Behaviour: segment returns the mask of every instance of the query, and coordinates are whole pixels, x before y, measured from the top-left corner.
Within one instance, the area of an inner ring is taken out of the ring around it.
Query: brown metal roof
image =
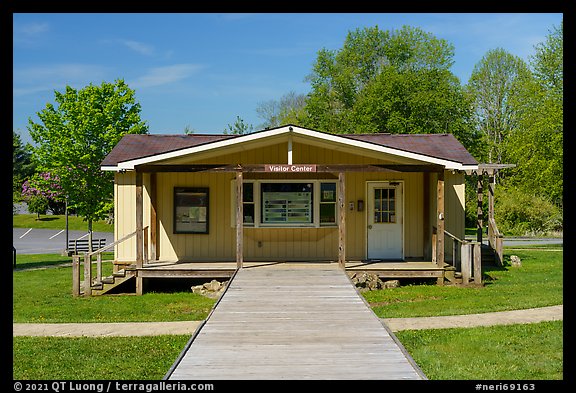
[[[479,163],[452,134],[336,134],[341,137],[387,147],[403,151],[416,153],[432,157],[456,162],[466,165],[475,165]],[[118,163],[201,145],[238,137],[240,135],[201,135],[197,134],[185,135],[145,134],[147,135],[128,134],[124,136],[103,161],[101,166],[116,166]]]

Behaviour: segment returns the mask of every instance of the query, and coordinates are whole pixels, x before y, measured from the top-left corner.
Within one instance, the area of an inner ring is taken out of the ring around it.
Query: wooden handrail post
[[[437,228],[435,227],[433,227],[432,235],[431,240],[432,263],[436,265],[437,265],[437,235]]]
[[[92,288],[91,286],[92,282],[91,261],[91,257],[89,253],[85,253],[84,256],[84,296],[91,296],[92,294]]]
[[[473,269],[474,283],[477,284],[481,284],[482,282],[481,256],[481,244],[480,242],[477,242],[473,243]]]
[[[149,260],[148,255],[148,226],[147,226],[143,228],[143,264],[147,264]]]
[[[74,297],[80,296],[80,268],[79,270],[80,262],[80,256],[78,255],[73,255],[72,258],[72,293]]]
[[[472,252],[472,248],[470,243],[463,243],[461,247],[461,266],[462,280],[464,285],[468,285],[471,275],[472,271],[472,267],[471,265],[472,261],[472,257],[471,252]]]
[[[96,284],[101,284],[102,282],[102,253],[98,252],[96,256],[97,260],[97,271]]]

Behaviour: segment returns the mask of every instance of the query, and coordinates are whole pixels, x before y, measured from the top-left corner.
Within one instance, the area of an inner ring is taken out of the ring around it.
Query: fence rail
[[[444,230],[445,235],[452,239],[453,244],[452,249],[452,265],[456,270],[461,272],[462,276],[462,282],[467,285],[472,277],[475,284],[480,284],[482,279],[481,264],[481,243],[479,242],[465,240],[459,238],[448,231]],[[434,258],[436,253],[435,240],[437,235],[437,231],[435,227],[433,227],[433,248]],[[458,250],[460,250],[460,267],[457,262]]]
[[[84,281],[83,292],[84,296],[92,296],[92,285],[102,285],[102,253],[111,249],[115,246],[135,236],[139,231],[135,231],[120,239],[91,252],[86,252],[82,255],[73,255],[72,271],[73,277],[73,296],[80,296],[82,293],[81,289],[80,270],[81,258],[83,261]],[[144,263],[145,265],[148,261],[148,225],[142,229],[144,241],[143,249]],[[96,278],[94,283],[92,277],[92,257],[96,255]]]

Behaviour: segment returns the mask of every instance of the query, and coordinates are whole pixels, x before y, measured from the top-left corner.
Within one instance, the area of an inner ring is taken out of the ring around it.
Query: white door
[[[367,192],[367,255],[368,259],[378,259],[401,260],[404,258],[403,252],[403,188],[401,182],[369,182]]]

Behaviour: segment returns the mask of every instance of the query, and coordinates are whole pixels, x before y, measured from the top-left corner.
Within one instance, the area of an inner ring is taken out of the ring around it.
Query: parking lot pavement
[[[23,228],[13,228],[13,244],[18,254],[31,254],[60,253],[66,249],[66,230],[41,229]],[[109,232],[93,232],[93,238],[98,239],[102,238],[106,239],[106,244],[113,243],[113,233]],[[86,231],[71,230],[68,233],[69,240],[87,238],[88,234]]]

